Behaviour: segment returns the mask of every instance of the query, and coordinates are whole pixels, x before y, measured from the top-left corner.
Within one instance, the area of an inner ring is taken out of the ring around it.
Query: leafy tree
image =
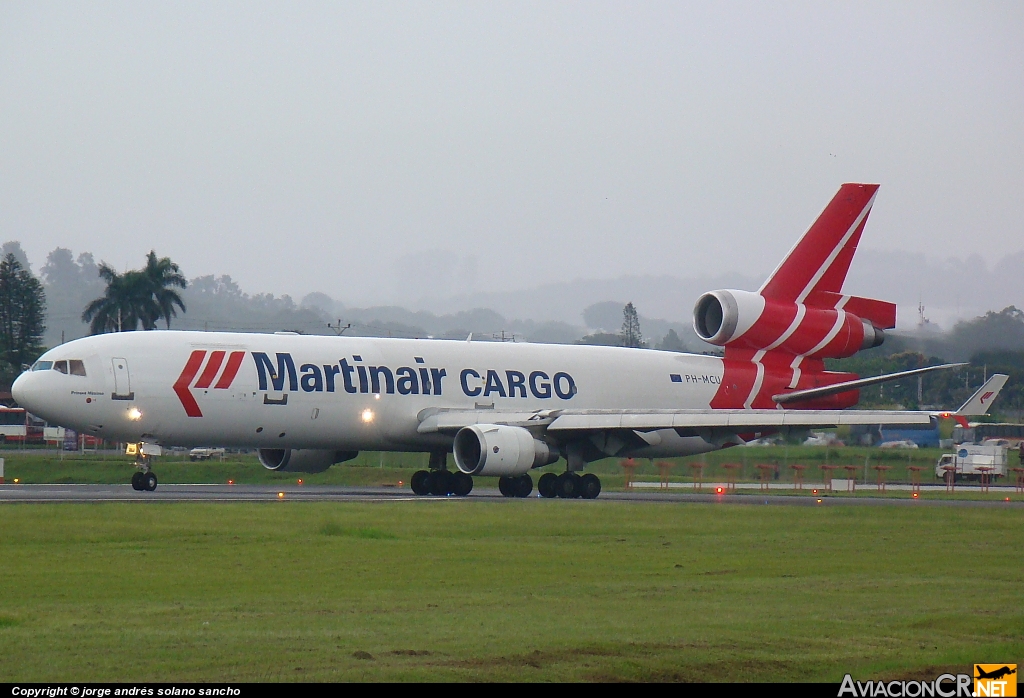
[[[185,311],[185,304],[173,287],[185,289],[187,282],[176,264],[166,257],[158,259],[152,250],[147,257],[147,264],[143,270],[133,270],[120,274],[104,262],[98,269],[99,275],[107,284],[104,296],[91,302],[82,314],[82,320],[89,323],[93,334],[116,331],[134,331],[141,325],[144,330],[154,330],[158,320],[164,319],[169,329],[171,319],[177,315],[176,306]]]
[[[686,349],[682,341],[674,329],[669,329],[662,341],[657,348],[665,351],[684,352]]]
[[[46,308],[45,294],[41,283],[28,270],[23,268],[14,253],[8,252],[0,262],[0,372],[4,383],[8,384],[21,372],[22,366],[31,363],[43,353],[42,336],[45,330],[44,320]]]
[[[638,348],[645,346],[640,326],[639,315],[631,301],[623,309],[623,321],[620,334],[623,346]]]

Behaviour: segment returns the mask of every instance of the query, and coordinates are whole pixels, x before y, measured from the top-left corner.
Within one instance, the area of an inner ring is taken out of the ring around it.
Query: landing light
[[[278,496],[279,499],[283,499],[285,495],[284,496],[284,492],[279,492],[277,496]]]
[[[368,408],[363,410],[361,414],[361,418],[364,423],[371,423],[374,419],[375,416],[373,411]]]
[[[138,421],[143,417],[142,412],[139,408],[132,406],[128,411],[127,415],[129,420],[134,421]]]
[[[18,484],[20,481],[20,479],[18,478],[14,478],[13,482],[16,484]]]

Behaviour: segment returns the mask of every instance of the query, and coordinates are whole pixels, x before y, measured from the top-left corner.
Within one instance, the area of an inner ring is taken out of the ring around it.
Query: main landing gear
[[[560,474],[550,473],[544,473],[538,482],[538,491],[541,496],[547,498],[552,498],[556,497],[568,499],[578,498],[595,499],[601,493],[601,482],[596,475],[589,473],[581,476],[577,473],[568,471]]]
[[[523,474],[515,477],[505,476],[499,477],[498,484],[500,493],[506,497],[511,497],[526,498],[533,492],[533,481],[529,474]]]
[[[153,491],[157,488],[158,482],[157,476],[150,469],[150,456],[140,455],[135,464],[138,469],[132,476],[131,483],[134,490],[139,491]]]
[[[431,453],[429,465],[430,470],[421,470],[414,473],[410,483],[412,491],[418,495],[448,496],[446,495],[467,496],[473,488],[473,477],[461,472],[452,472],[447,470],[447,453],[442,452]]]

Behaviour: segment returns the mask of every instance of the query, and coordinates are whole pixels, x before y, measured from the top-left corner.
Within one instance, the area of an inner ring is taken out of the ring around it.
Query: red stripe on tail
[[[778,300],[803,302],[811,292],[840,292],[858,244],[875,194],[880,185],[868,184],[844,184],[760,290],[762,296]]]

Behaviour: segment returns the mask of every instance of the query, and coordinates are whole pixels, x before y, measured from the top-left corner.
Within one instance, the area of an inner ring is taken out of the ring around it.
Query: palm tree
[[[158,259],[153,249],[147,256],[147,264],[143,271],[152,288],[152,300],[156,307],[157,312],[149,317],[149,326],[144,322],[144,329],[154,329],[157,321],[163,317],[168,329],[172,318],[178,314],[173,306],[178,306],[184,313],[187,309],[181,297],[172,287],[183,289],[187,288],[187,281],[181,273],[178,265],[174,263],[167,257]]]
[[[166,257],[158,259],[152,250],[147,257],[147,266],[142,270],[133,270],[120,274],[104,262],[99,268],[99,275],[107,284],[104,296],[93,301],[84,309],[82,320],[89,323],[92,335],[107,332],[136,330],[140,324],[144,330],[155,329],[157,321],[164,318],[169,328],[171,318],[176,316],[175,305],[184,312],[186,308],[179,294],[170,287],[186,288],[187,283],[178,266]]]

